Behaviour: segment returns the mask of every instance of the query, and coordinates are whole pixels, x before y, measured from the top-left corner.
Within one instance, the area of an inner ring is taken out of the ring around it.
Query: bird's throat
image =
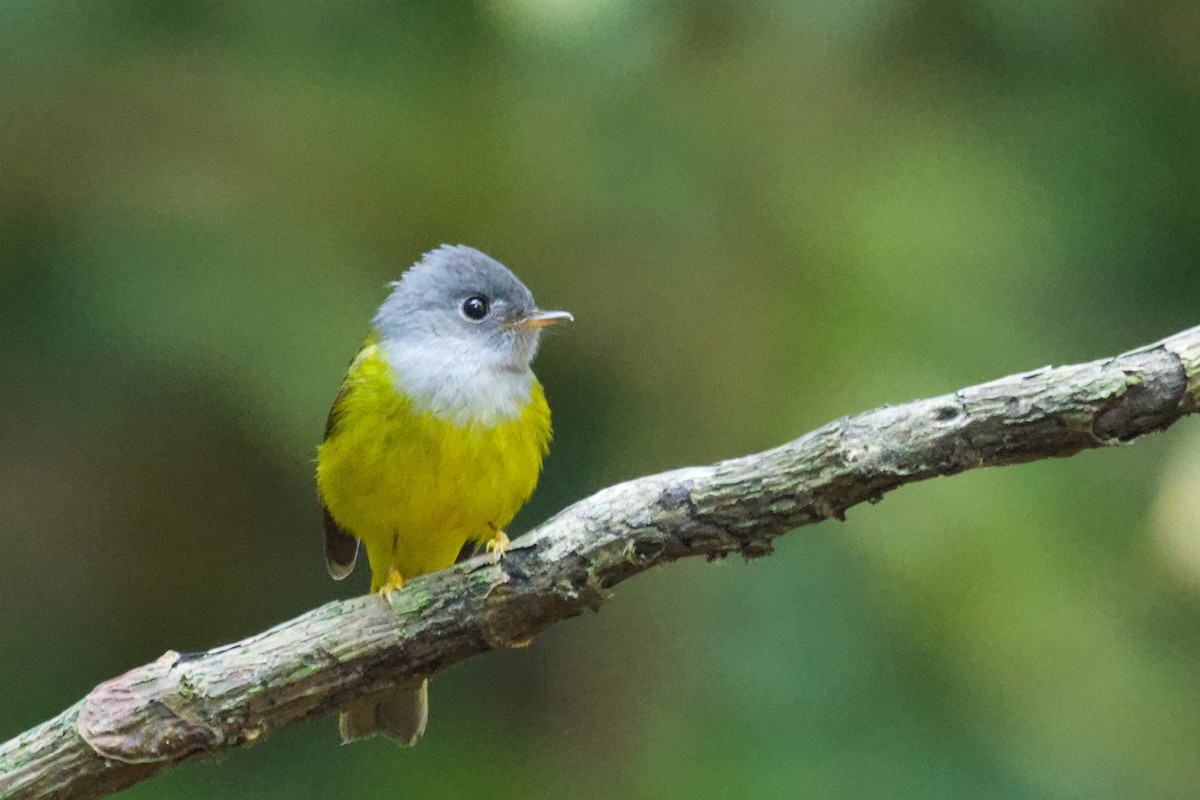
[[[439,419],[460,426],[492,426],[515,420],[521,416],[530,403],[535,377],[530,369],[516,370],[468,347],[454,347],[443,341],[436,346],[398,346],[381,341],[380,349],[390,369],[391,378],[396,390],[408,398],[417,413],[429,412]]]

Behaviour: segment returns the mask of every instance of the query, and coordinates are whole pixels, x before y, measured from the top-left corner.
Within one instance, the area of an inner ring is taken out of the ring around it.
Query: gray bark
[[[277,728],[299,719],[329,714],[363,694],[413,682],[486,650],[522,646],[551,624],[601,606],[610,587],[648,568],[688,556],[767,555],[775,538],[792,529],[831,518],[842,519],[847,509],[905,484],[980,467],[1013,464],[1127,442],[1170,425],[1200,405],[1200,327],[1137,350],[1085,364],[1036,370],[940,396],[839,419],[775,449],[731,460],[644,477],[606,489],[574,505],[516,541],[498,566],[485,556],[411,581],[388,601],[374,595],[330,603],[255,636],[204,653],[184,656],[173,652],[100,685],[61,714],[0,746],[0,798],[98,798],[150,777],[167,766],[259,742]]]

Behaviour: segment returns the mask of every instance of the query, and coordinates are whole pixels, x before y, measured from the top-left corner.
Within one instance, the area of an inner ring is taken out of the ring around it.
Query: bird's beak
[[[539,329],[565,321],[573,321],[573,316],[567,311],[550,311],[536,310],[531,313],[512,323],[511,327],[523,329]]]

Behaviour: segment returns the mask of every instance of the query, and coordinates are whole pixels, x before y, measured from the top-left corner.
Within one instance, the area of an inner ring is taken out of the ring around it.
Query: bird
[[[353,571],[360,543],[365,547],[371,575],[370,591],[387,598],[411,578],[446,568],[483,546],[497,563],[510,544],[505,528],[535,489],[552,435],[550,412],[543,387],[530,369],[544,328],[573,318],[569,312],[540,310],[528,288],[503,264],[472,247],[443,245],[426,253],[397,280],[373,317],[371,331],[349,367],[329,413],[317,457],[316,483],[323,514],[326,565],[332,578],[341,580]],[[343,744],[381,732],[411,746],[423,736],[428,717],[428,681],[423,679],[415,688],[390,689],[358,699],[340,711],[339,729]]]

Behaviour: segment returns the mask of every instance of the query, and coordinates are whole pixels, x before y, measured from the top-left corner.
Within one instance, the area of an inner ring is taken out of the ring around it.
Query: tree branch
[[[376,595],[330,603],[253,637],[203,653],[183,655],[173,652],[101,685],[63,713],[0,746],[0,798],[98,798],[148,778],[167,766],[256,743],[292,720],[328,714],[361,695],[419,679],[489,649],[522,646],[554,622],[600,607],[608,588],[648,568],[689,556],[766,555],[776,537],[796,527],[844,516],[846,509],[908,483],[976,468],[1073,455],[1081,450],[1123,443],[1164,428],[1200,407],[1200,326],[1129,353],[1084,364],[1037,370],[940,396],[840,419],[773,450],[711,465],[652,475],[610,487],[572,506],[513,543],[499,566],[483,556],[410,582],[387,603]]]

